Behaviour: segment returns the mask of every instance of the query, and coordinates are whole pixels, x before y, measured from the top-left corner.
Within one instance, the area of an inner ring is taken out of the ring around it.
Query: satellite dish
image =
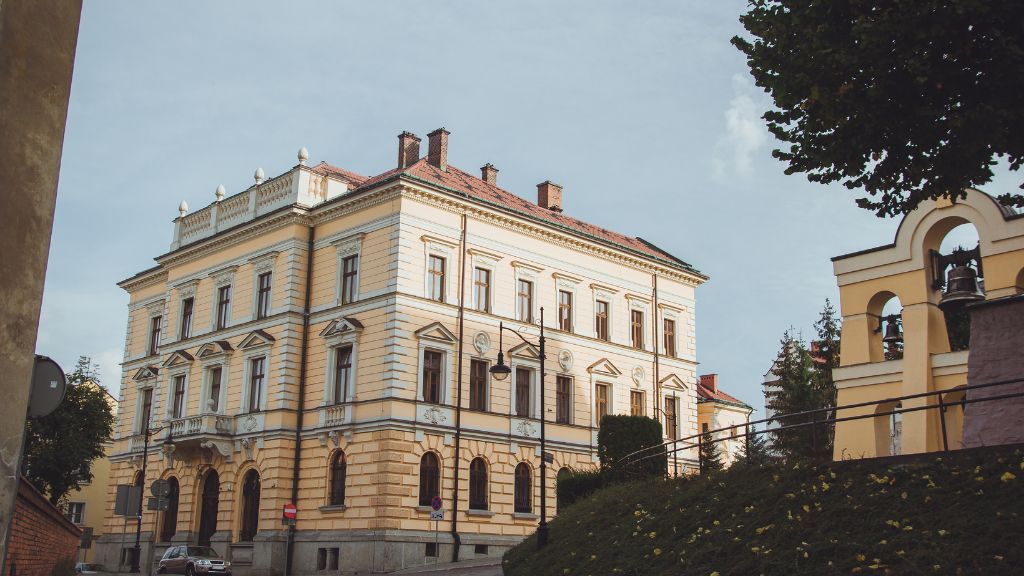
[[[64,399],[67,384],[64,372],[54,360],[46,356],[36,355],[35,357],[28,410],[28,418],[45,416],[53,412]]]

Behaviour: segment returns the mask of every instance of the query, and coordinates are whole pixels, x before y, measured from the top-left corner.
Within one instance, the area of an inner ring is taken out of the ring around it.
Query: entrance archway
[[[201,499],[201,509],[198,544],[208,546],[210,543],[212,535],[216,532],[217,526],[217,519],[219,503],[219,474],[214,470],[210,470],[207,475],[203,483],[203,487]]]

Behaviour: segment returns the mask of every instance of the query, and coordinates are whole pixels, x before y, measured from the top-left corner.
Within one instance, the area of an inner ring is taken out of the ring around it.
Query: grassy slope
[[[533,536],[505,555],[505,573],[511,576],[636,574],[734,575],[781,574],[1024,574],[1024,452],[1018,449],[993,449],[901,464],[861,461],[783,468],[734,468],[718,475],[677,480],[657,480],[614,486],[564,510],[550,525],[551,544],[539,553]]]

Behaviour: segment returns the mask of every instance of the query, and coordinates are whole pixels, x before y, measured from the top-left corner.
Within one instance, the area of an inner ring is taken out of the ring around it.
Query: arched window
[[[432,452],[427,452],[421,457],[420,472],[420,479],[419,502],[419,506],[429,506],[433,497],[440,495],[440,468],[438,458],[436,454]]]
[[[330,505],[335,506],[344,505],[345,499],[345,488],[347,468],[346,458],[343,451],[338,450],[331,459],[330,468],[330,490],[329,501]]]
[[[239,540],[245,542],[251,542],[256,534],[258,530],[260,499],[260,478],[257,470],[251,470],[244,476],[242,495],[243,500],[242,505],[242,520]]]
[[[179,493],[179,481],[174,477],[170,477],[167,481],[169,486],[168,501],[168,505],[166,510],[163,514],[160,535],[160,541],[165,542],[169,542],[176,533]]]
[[[471,461],[469,469],[469,508],[476,510],[488,510],[488,487],[487,468],[486,463],[483,459],[478,457]]]
[[[519,513],[532,513],[532,473],[528,464],[522,462],[516,466],[514,474],[514,512]]]
[[[203,482],[202,503],[202,510],[200,518],[200,525],[198,539],[200,545],[209,546],[211,538],[217,528],[217,520],[219,505],[219,476],[216,470],[210,469]]]

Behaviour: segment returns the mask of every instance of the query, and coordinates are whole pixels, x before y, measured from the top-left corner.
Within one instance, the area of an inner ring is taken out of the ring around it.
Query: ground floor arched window
[[[430,506],[433,497],[440,495],[440,469],[438,457],[434,452],[427,452],[421,457],[420,471],[419,506]]]
[[[260,498],[260,478],[257,470],[251,470],[246,473],[243,481],[242,500],[242,516],[241,527],[239,537],[239,541],[252,541],[258,530]]]
[[[488,510],[488,484],[487,467],[486,463],[483,459],[478,457],[471,461],[469,469],[469,508],[475,510]]]
[[[169,542],[173,537],[177,531],[177,523],[179,492],[179,483],[176,477],[171,477],[167,479],[169,487],[169,492],[167,497],[168,503],[167,509],[163,514],[160,533],[160,540],[163,542]]]
[[[514,478],[514,512],[519,513],[532,513],[532,472],[528,464],[522,462],[515,467]]]

